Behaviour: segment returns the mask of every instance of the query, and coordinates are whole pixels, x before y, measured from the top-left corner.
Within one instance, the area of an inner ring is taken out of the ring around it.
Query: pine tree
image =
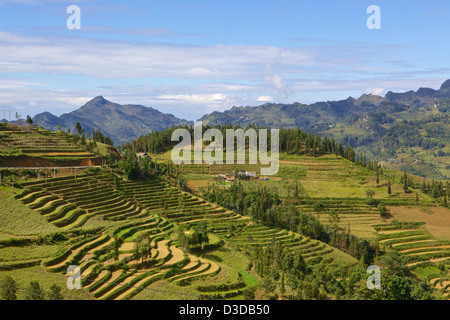
[[[9,276],[6,276],[0,280],[0,299],[3,300],[17,300],[17,298],[16,293],[18,289],[17,284],[14,279]]]
[[[406,171],[404,172],[403,183],[403,188],[405,193],[408,192],[408,179]]]
[[[26,294],[26,300],[45,300],[45,296],[43,291],[40,285],[37,281],[31,281],[29,285],[29,287]]]
[[[50,292],[48,296],[48,299],[51,300],[63,300],[64,298],[62,294],[61,295],[62,288],[54,284],[50,287]]]
[[[298,182],[296,182],[294,192],[294,196],[297,200],[299,197],[299,195]]]
[[[75,126],[76,132],[77,130],[78,135],[80,135],[82,130],[81,124],[78,122],[76,122]]]
[[[392,193],[390,180],[388,180],[388,187],[387,191],[390,196],[391,194]]]

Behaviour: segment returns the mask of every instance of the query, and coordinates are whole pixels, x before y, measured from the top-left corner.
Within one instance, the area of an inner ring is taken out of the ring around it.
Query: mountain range
[[[450,179],[450,80],[446,80],[437,90],[429,88],[420,88],[416,91],[412,90],[402,93],[387,92],[385,96],[365,94],[356,99],[350,97],[344,100],[320,102],[307,105],[299,103],[287,104],[268,103],[255,107],[235,107],[223,112],[214,112],[201,118],[204,124],[240,124],[244,126],[250,124],[258,124],[271,128],[284,127],[289,128],[298,127],[304,131],[324,136],[332,137],[354,147],[358,153],[362,153],[372,160],[379,161],[384,167],[407,171],[420,176],[436,179]]]
[[[69,113],[64,114],[58,117],[48,112],[40,113],[33,117],[33,123],[38,124],[50,130],[57,130],[59,125],[64,130],[70,129],[74,131],[75,125],[78,121],[89,134],[93,128],[100,128],[103,133],[110,137],[116,145],[133,140],[154,130],[162,130],[167,127],[187,124],[192,123],[169,114],[165,114],[151,107],[147,107],[140,105],[125,104],[125,105],[114,103],[105,99],[101,96],[97,96],[78,109]]]
[[[204,115],[200,120],[209,125],[228,124],[242,125],[255,124],[272,128],[284,127],[289,128],[298,127],[305,131],[337,139],[356,148],[357,152],[364,152],[368,157],[382,162],[388,167],[405,170],[423,176],[446,180],[450,175],[450,80],[446,80],[439,89],[420,88],[416,91],[412,90],[402,93],[387,92],[384,97],[370,94],[364,94],[356,99],[352,97],[338,101],[324,101],[311,104],[294,103],[290,104],[268,103],[258,106],[233,107],[229,110]],[[59,125],[64,130],[73,130],[77,121],[90,132],[92,127],[101,129],[103,133],[111,137],[115,145],[130,141],[153,130],[162,130],[167,127],[189,124],[194,122],[178,118],[170,114],[165,114],[153,108],[139,105],[122,105],[108,101],[99,95],[77,110],[57,117],[48,112],[37,114],[33,119],[34,123],[56,131]]]

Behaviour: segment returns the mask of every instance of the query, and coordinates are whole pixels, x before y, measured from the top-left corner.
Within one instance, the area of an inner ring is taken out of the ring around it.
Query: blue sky
[[[118,103],[143,104],[185,119],[194,120],[209,112],[226,110],[233,106],[258,105],[268,102],[303,103],[359,97],[363,92],[384,95],[389,90],[398,92],[423,87],[438,88],[442,82],[450,77],[449,49],[450,19],[450,3],[444,0],[410,1],[393,0],[377,1],[353,0],[303,1],[256,1],[252,0],[238,1],[126,1],[0,0],[0,108],[18,111],[23,117],[45,111],[59,115],[74,110],[97,95]],[[69,16],[65,11],[69,5],[78,5],[81,10],[81,30],[69,30],[65,24]],[[370,15],[366,11],[370,5],[378,5],[381,11],[381,30],[368,30],[366,22]]]

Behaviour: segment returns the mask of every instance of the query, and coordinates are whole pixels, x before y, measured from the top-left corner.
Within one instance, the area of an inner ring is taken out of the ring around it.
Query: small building
[[[256,172],[245,172],[245,175],[249,177],[256,178]]]
[[[229,182],[233,182],[235,179],[235,177],[233,176],[226,176],[226,181]]]
[[[139,158],[147,158],[151,159],[151,158],[148,154],[144,152],[139,152],[141,153],[136,153],[136,157]]]

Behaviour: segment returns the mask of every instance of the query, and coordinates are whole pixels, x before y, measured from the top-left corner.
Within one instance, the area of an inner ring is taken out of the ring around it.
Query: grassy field
[[[116,150],[110,146],[97,142],[93,148],[88,148],[88,144],[93,141],[86,139],[86,144],[74,143],[73,136],[61,131],[51,131],[42,129],[38,129],[32,126],[19,126],[12,131],[7,130],[6,124],[0,123],[0,166],[7,167],[44,167],[55,166],[59,167],[64,166],[85,166],[94,164],[103,164],[108,158],[113,156],[117,158],[118,154]]]
[[[0,240],[14,237],[35,236],[39,234],[45,234],[57,231],[58,228],[51,224],[46,219],[36,212],[32,210],[22,203],[13,199],[10,194],[0,190]]]
[[[148,299],[193,299],[210,298],[243,299],[245,290],[258,284],[261,280],[250,264],[250,259],[246,252],[256,247],[267,247],[274,241],[282,244],[287,251],[301,250],[304,260],[311,265],[325,264],[334,270],[355,266],[358,262],[355,258],[322,242],[292,231],[264,226],[256,221],[208,202],[203,198],[202,189],[215,182],[214,177],[218,174],[231,174],[236,171],[259,171],[260,165],[217,165],[205,166],[192,164],[177,167],[194,194],[183,192],[170,181],[155,179],[139,181],[126,181],[107,168],[75,175],[69,173],[45,180],[22,181],[22,189],[5,187],[0,192],[0,240],[6,240],[0,247],[0,268],[15,267],[14,271],[0,271],[0,276],[6,274],[20,278],[20,285],[25,288],[36,272],[45,289],[54,282],[64,286],[67,267],[74,264],[80,265],[84,288],[77,292],[78,298],[109,300]],[[387,194],[388,177],[381,176],[378,185],[374,173],[336,156],[305,157],[282,154],[278,174],[265,180],[253,179],[242,181],[245,190],[250,191],[263,187],[278,194],[282,200],[294,205],[302,212],[316,215],[324,225],[334,223],[360,238],[377,241],[387,250],[395,250],[409,259],[408,264],[422,277],[435,276],[436,266],[422,266],[424,262],[447,262],[450,255],[448,210],[437,206],[430,198],[420,195],[417,203],[415,192],[405,193],[401,185],[391,180],[392,195]],[[184,252],[174,232],[179,225],[186,226],[189,234],[200,221],[205,221],[209,232],[209,248]],[[134,244],[142,235],[149,238],[151,257],[145,262],[133,256]],[[385,218],[380,217],[377,207],[368,203],[367,190],[374,190],[374,199],[385,204],[390,212]],[[57,232],[67,236],[64,240],[38,243],[24,241]],[[321,202],[324,209],[319,213],[314,210],[316,202]],[[167,153],[159,156],[158,161],[167,161]],[[75,293],[64,290],[68,297]],[[21,239],[18,244],[10,239]],[[298,196],[293,193],[298,188]]]

